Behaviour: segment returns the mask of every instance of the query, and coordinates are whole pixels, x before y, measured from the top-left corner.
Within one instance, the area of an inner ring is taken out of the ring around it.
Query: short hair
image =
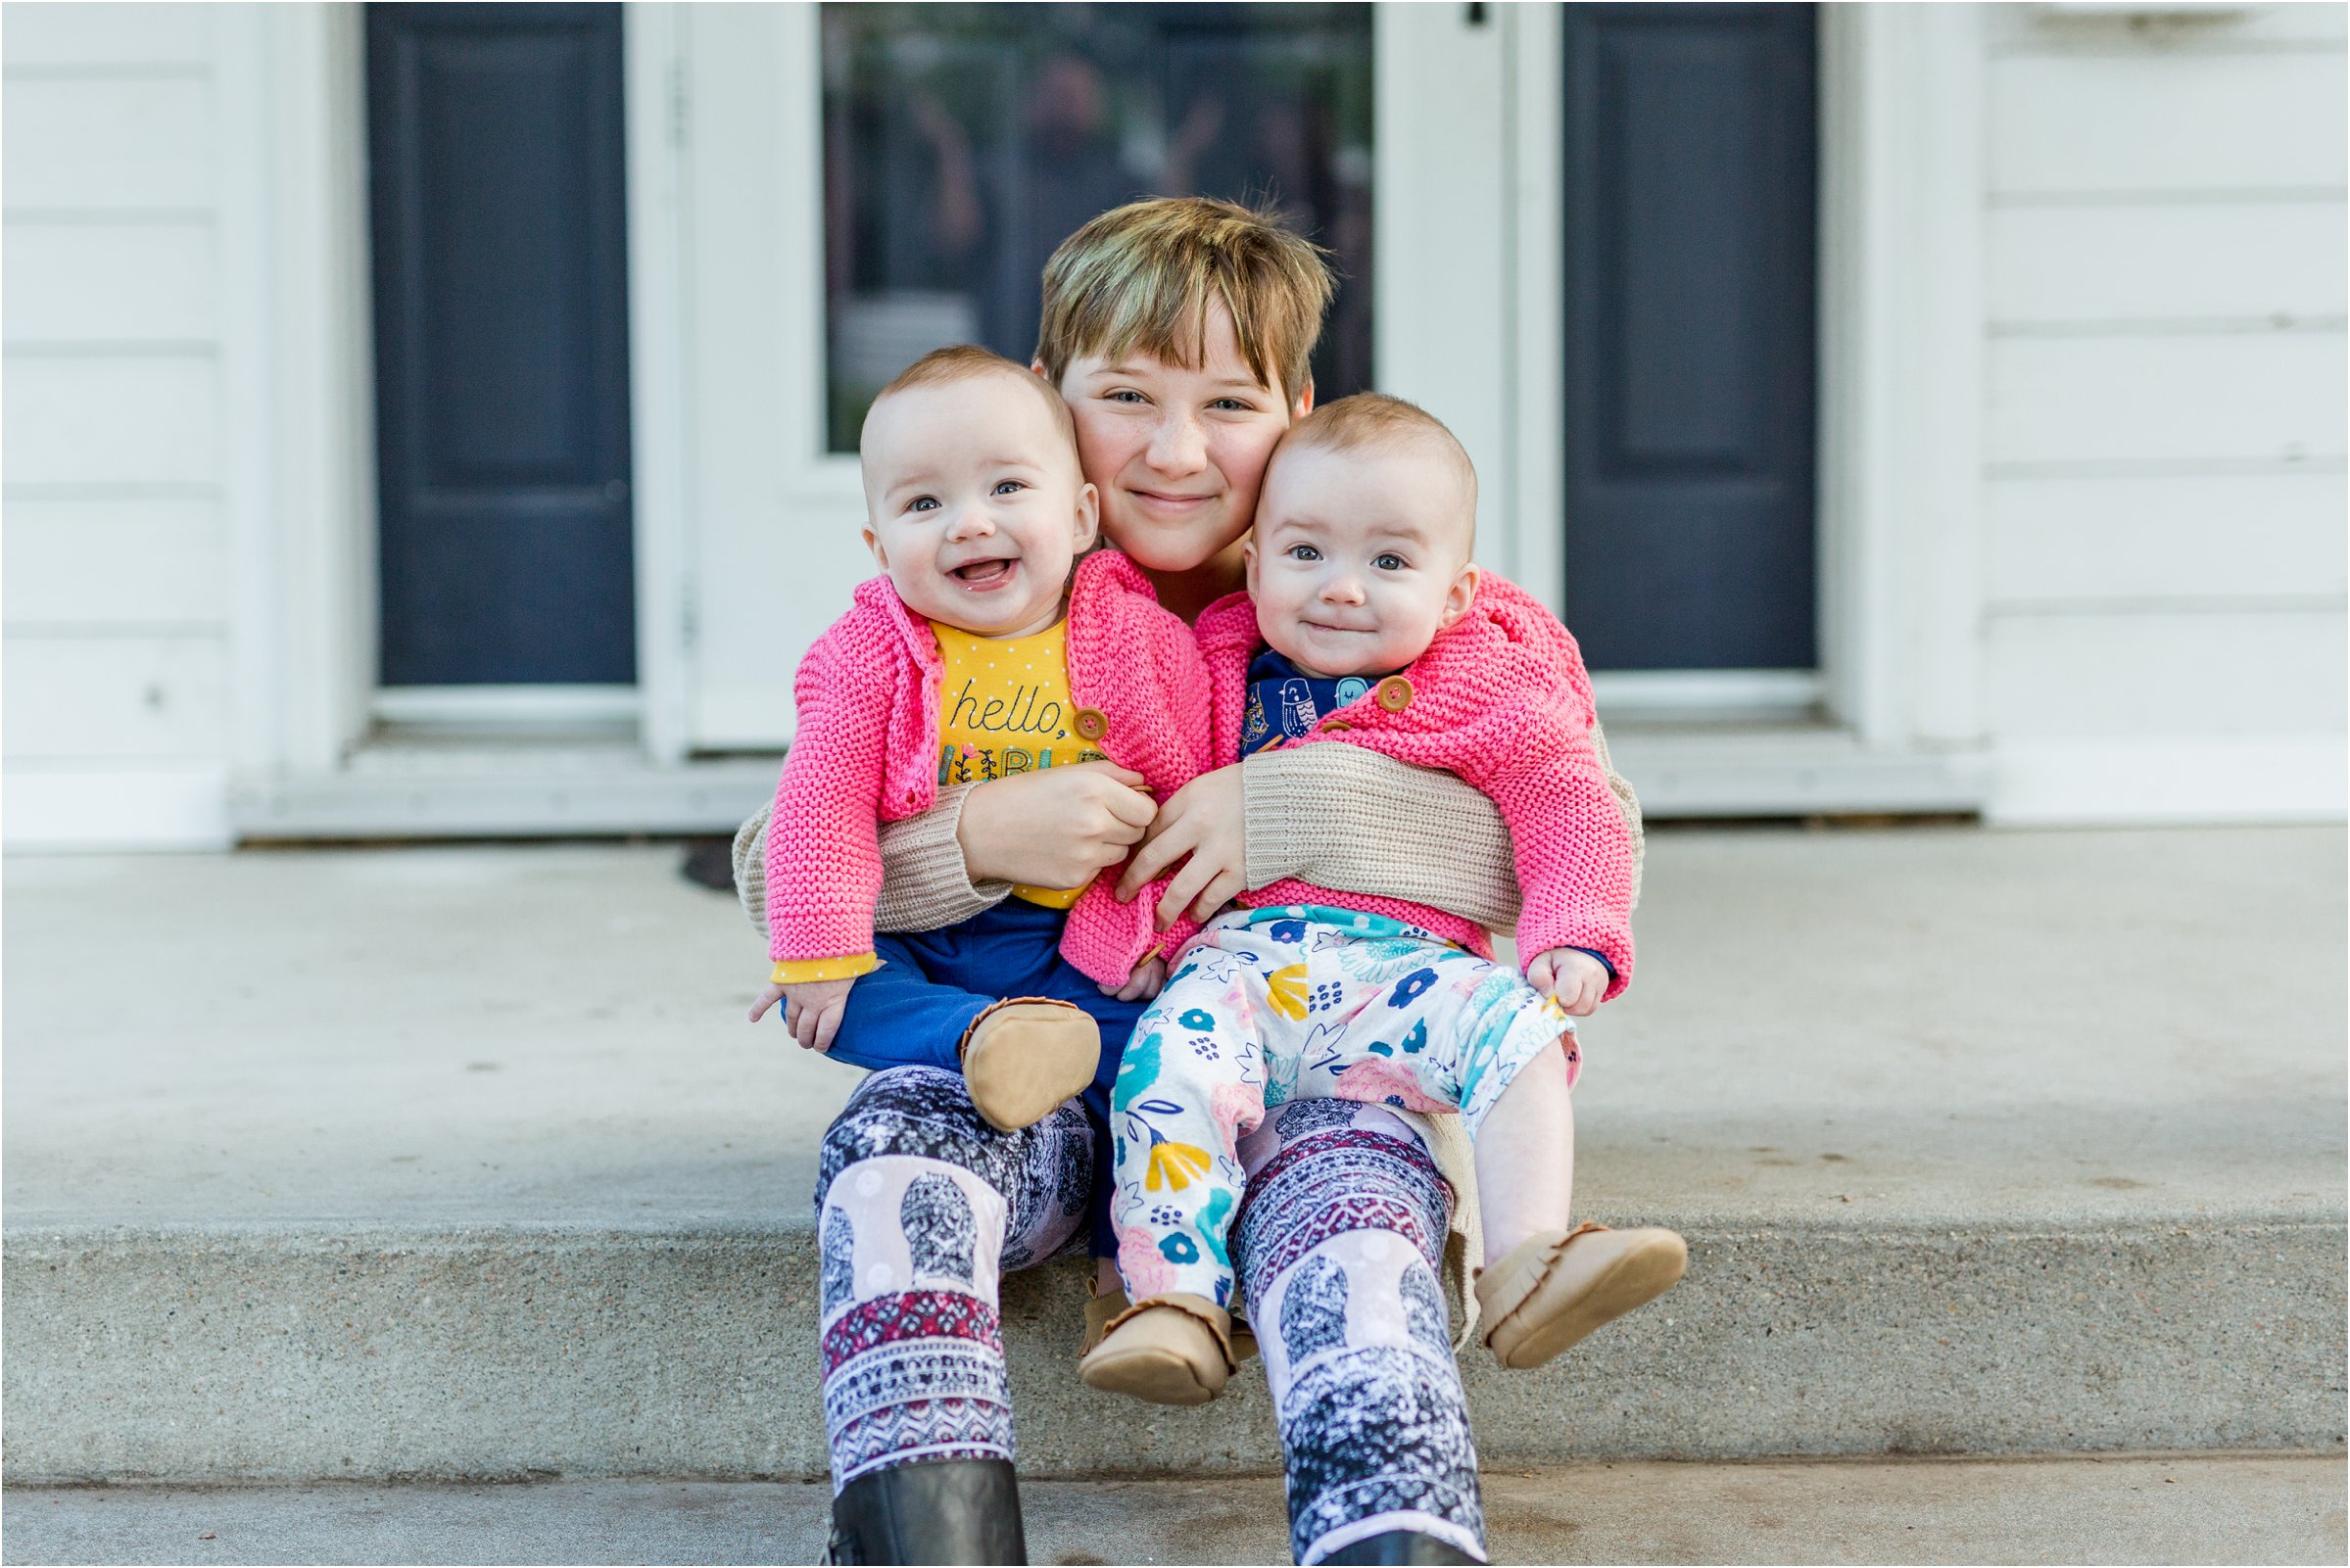
[[[1069,439],[1074,461],[1076,436],[1074,416],[1056,389],[1029,368],[984,348],[968,344],[949,346],[929,352],[904,369],[877,394],[866,414],[868,422],[874,409],[894,393],[918,387],[949,385],[999,373],[1015,377],[1050,406],[1058,429]]]
[[[1275,451],[1275,457],[1292,451],[1314,448],[1342,452],[1396,446],[1417,440],[1441,448],[1455,463],[1470,497],[1473,507],[1478,476],[1464,448],[1442,421],[1413,403],[1380,393],[1358,393],[1319,406],[1285,432]]]
[[[1323,250],[1283,225],[1273,213],[1221,200],[1188,197],[1142,200],[1102,213],[1059,245],[1044,266],[1040,329],[1035,356],[1057,388],[1075,358],[1097,354],[1114,360],[1137,351],[1192,368],[1204,357],[1210,303],[1221,299],[1229,313],[1241,355],[1259,383],[1294,402],[1312,385],[1311,356],[1334,291]]]

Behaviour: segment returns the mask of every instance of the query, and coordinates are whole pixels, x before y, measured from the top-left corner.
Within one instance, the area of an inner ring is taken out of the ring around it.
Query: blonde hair
[[[873,411],[894,393],[918,387],[950,385],[993,374],[1009,374],[1030,388],[1049,405],[1058,429],[1069,439],[1071,453],[1075,453],[1076,435],[1074,418],[1066,403],[1053,386],[1027,367],[982,347],[970,345],[956,345],[930,351],[900,372],[875,398],[865,416],[869,423]]]
[[[1312,384],[1310,361],[1334,286],[1322,249],[1288,229],[1271,213],[1206,197],[1140,200],[1096,215],[1061,244],[1044,266],[1037,357],[1056,388],[1075,359],[1094,354],[1115,360],[1136,351],[1194,369],[1204,357],[1210,303],[1221,300],[1230,316],[1241,355],[1259,383],[1294,403]]]

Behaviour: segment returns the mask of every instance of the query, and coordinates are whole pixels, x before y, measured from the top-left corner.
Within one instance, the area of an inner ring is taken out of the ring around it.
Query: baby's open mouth
[[[1012,573],[1016,563],[1009,559],[990,559],[966,563],[953,569],[950,575],[970,586],[989,586],[1002,581]]]

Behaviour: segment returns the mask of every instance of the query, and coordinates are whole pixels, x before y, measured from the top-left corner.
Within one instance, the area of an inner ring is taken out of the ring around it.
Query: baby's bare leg
[[[1484,1263],[1489,1266],[1536,1234],[1560,1234],[1568,1227],[1572,1184],[1573,1133],[1568,1069],[1561,1044],[1556,1040],[1524,1063],[1478,1128],[1474,1146],[1474,1163],[1483,1231]]]

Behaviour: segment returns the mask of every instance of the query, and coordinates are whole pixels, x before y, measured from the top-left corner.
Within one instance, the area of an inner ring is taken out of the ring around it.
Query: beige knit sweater
[[[1461,914],[1500,932],[1514,929],[1520,903],[1511,839],[1497,808],[1479,791],[1450,774],[1415,767],[1363,748],[1329,745],[1263,751],[1243,761],[1247,881],[1253,887],[1293,877],[1329,887],[1407,899]],[[934,930],[970,918],[1008,897],[1010,883],[971,881],[957,834],[962,804],[976,784],[941,790],[933,810],[881,829],[885,880],[876,913],[877,930]],[[1443,1271],[1459,1347],[1474,1332],[1475,1297],[1469,1287],[1483,1253],[1470,1146],[1458,1117],[1400,1113],[1422,1136],[1457,1200]],[[764,807],[739,829],[732,848],[736,887],[745,912],[764,939],[766,928],[765,845],[769,809]],[[1595,724],[1593,740],[1633,838],[1636,893],[1646,842],[1637,796],[1610,763],[1604,736]]]

